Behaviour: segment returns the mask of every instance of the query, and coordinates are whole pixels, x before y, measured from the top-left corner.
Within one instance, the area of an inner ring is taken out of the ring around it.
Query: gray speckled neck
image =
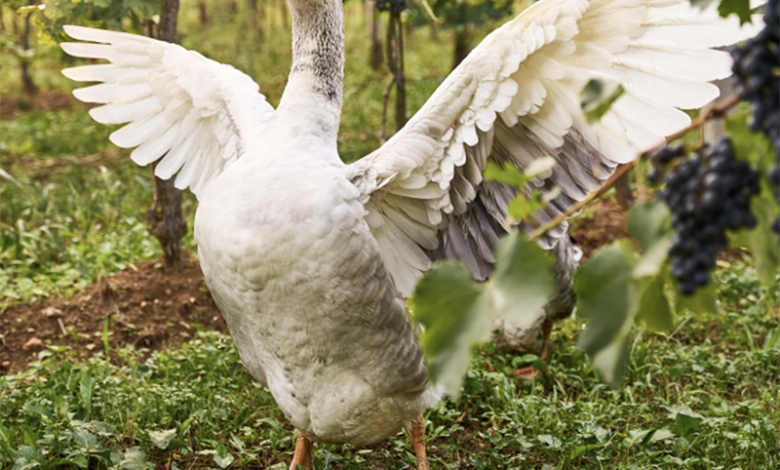
[[[344,57],[343,6],[341,0],[289,0],[293,23],[292,66],[287,85],[279,107],[281,114],[291,113],[299,124],[310,123],[309,130],[335,143],[339,123],[342,101],[343,71]]]
[[[308,74],[314,79],[315,91],[341,106],[344,57],[343,52],[343,8],[340,1],[328,0],[311,0],[307,1],[291,0],[293,20],[293,60],[291,76],[299,73]]]

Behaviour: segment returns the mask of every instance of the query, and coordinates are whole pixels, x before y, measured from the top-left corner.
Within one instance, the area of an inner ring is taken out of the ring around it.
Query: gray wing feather
[[[448,224],[439,231],[439,245],[437,249],[428,251],[431,260],[449,259],[462,261],[470,268],[475,279],[483,280],[489,277],[494,268],[495,259],[493,254],[500,237],[507,233],[507,205],[517,196],[517,190],[505,184],[493,181],[483,181],[478,187],[475,197],[459,211],[457,204]],[[574,203],[602,185],[617,165],[606,158],[587,142],[581,134],[573,130],[564,137],[564,144],[553,157],[558,163],[545,178],[541,178],[536,187],[550,192],[557,186],[562,189],[561,193],[545,207],[532,216],[533,223],[521,222],[516,228],[527,233],[548,222],[567,210]],[[474,160],[483,168],[486,161],[491,161],[501,164],[512,164],[522,171],[526,166],[527,153],[536,158],[550,154],[548,150],[520,125],[510,128],[498,120],[495,132],[480,133],[479,142],[476,147],[467,147],[468,161]],[[569,258],[570,242],[564,236],[569,224],[564,221],[539,238],[540,245],[547,250],[552,250],[556,261],[560,257]],[[455,182],[469,173],[468,165],[456,169]],[[557,250],[558,240],[565,240],[561,248]],[[523,144],[522,150],[517,149],[516,144]],[[457,191],[458,184],[454,184],[452,191]],[[571,283],[570,274],[567,283]]]

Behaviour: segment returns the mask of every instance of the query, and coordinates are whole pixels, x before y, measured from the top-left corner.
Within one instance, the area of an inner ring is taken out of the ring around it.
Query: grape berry
[[[764,15],[765,27],[757,36],[732,50],[734,62],[732,69],[736,77],[740,98],[752,104],[753,113],[750,125],[752,130],[763,132],[772,142],[776,157],[780,159],[780,79],[778,75],[780,68],[780,1],[772,0],[767,3]],[[776,165],[770,172],[770,179],[773,183],[776,198],[780,203],[780,174]],[[780,215],[771,226],[773,231],[780,234]]]
[[[672,224],[677,234],[669,253],[672,261],[672,274],[679,282],[681,293],[692,294],[697,288],[710,283],[710,272],[715,265],[717,253],[729,244],[725,231],[756,227],[757,221],[750,211],[750,198],[759,192],[759,174],[746,163],[735,159],[731,143],[728,138],[721,138],[709,151],[704,159],[699,155],[686,159],[668,173],[665,187],[659,194],[659,198],[668,205],[672,213]],[[663,166],[682,155],[679,149],[672,148],[656,158],[656,165]]]
[[[662,176],[662,169],[669,166],[668,165],[672,162],[685,155],[685,149],[682,145],[675,146],[666,146],[661,149],[650,156],[650,160],[654,167],[648,174],[648,179],[651,185],[656,185],[660,183]]]

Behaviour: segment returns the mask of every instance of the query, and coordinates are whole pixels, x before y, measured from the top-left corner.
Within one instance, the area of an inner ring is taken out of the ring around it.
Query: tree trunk
[[[454,49],[452,67],[453,70],[466,58],[470,51],[470,37],[467,25],[463,25],[455,29],[454,38]]]
[[[149,37],[155,37],[154,27],[154,23],[153,20],[149,19],[145,21],[144,26],[145,34]]]
[[[396,131],[400,131],[407,122],[406,109],[405,69],[404,56],[404,34],[403,25],[400,19],[400,13],[397,13],[396,21],[397,35],[396,37],[397,41],[397,69],[395,115]]]
[[[400,12],[391,11],[389,14],[390,18],[388,25],[387,49],[388,65],[393,76],[393,82],[396,90],[394,112],[396,131],[399,131],[406,123],[406,104],[405,81],[404,59],[403,50],[404,46],[403,41],[403,27],[400,18]]]
[[[163,252],[164,267],[177,271],[181,270],[183,266],[183,260],[181,248],[181,240],[186,232],[186,225],[182,216],[182,192],[174,187],[174,178],[163,180],[154,175],[154,198],[152,207],[148,210],[146,215],[148,228],[151,234],[157,238],[161,245]],[[179,4],[179,0],[163,0],[158,33],[158,39],[170,42],[175,42]],[[156,165],[153,165],[152,170],[153,174]]]
[[[34,81],[30,72],[30,67],[31,57],[28,52],[30,49],[30,45],[29,41],[31,32],[31,13],[27,13],[24,17],[24,25],[20,39],[20,48],[23,53],[19,56],[20,60],[21,79],[25,93],[30,96],[34,96],[38,92],[38,88]],[[33,4],[33,2],[28,2],[29,6]]]
[[[366,0],[365,3],[367,20],[369,20],[369,35],[370,41],[369,60],[369,64],[372,70],[379,70],[384,59],[382,49],[382,44],[379,38],[379,13],[375,6],[375,0]]]
[[[201,26],[205,26],[209,24],[209,19],[207,10],[207,6],[204,0],[197,3],[198,5],[199,20]]]
[[[250,20],[252,27],[253,32],[258,35],[258,39],[262,37],[259,27],[258,15],[259,15],[257,0],[247,0],[247,4],[249,12]],[[246,48],[251,51],[251,47]]]
[[[614,187],[616,191],[617,201],[620,207],[624,210],[628,210],[633,204],[635,199],[632,191],[630,185],[629,177],[630,171],[624,174],[614,182]]]

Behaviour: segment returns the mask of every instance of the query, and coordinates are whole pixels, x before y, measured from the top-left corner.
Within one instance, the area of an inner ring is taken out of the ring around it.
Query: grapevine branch
[[[640,159],[650,152],[645,152],[636,159],[624,165],[620,165],[617,169],[603,185],[597,190],[591,193],[582,200],[575,203],[568,207],[565,211],[534,230],[528,236],[529,240],[535,240],[563,222],[568,218],[599,198],[611,188],[617,180],[635,166]],[[717,103],[703,115],[693,120],[691,124],[677,132],[666,137],[666,142],[670,142],[678,139],[687,133],[702,126],[707,121],[720,117],[738,103],[740,97],[736,94],[732,94],[727,98]]]

